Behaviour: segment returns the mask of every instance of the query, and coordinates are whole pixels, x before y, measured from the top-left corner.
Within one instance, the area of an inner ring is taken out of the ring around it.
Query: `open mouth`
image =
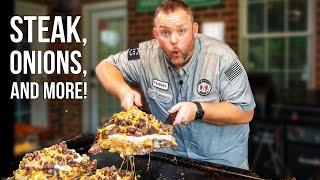
[[[180,51],[173,51],[172,54],[173,57],[176,58],[180,57]]]

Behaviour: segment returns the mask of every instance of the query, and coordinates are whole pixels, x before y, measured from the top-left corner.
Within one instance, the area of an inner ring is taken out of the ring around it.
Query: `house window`
[[[242,51],[244,55],[243,57],[247,60],[246,64],[249,72],[267,72],[271,74],[274,86],[277,90],[281,90],[294,88],[303,90],[312,87],[313,81],[314,66],[312,65],[314,62],[312,54],[314,55],[314,50],[312,53],[312,38],[314,34],[312,20],[312,4],[316,1],[296,0],[246,0],[242,10],[243,15],[242,22],[246,22],[243,28],[242,38],[245,40],[245,49]]]

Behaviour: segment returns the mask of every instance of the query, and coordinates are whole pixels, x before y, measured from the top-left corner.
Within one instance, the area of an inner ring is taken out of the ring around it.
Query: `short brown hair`
[[[183,0],[164,0],[163,3],[162,3],[156,8],[154,18],[155,19],[160,12],[163,12],[167,14],[170,13],[172,13],[178,9],[181,9],[185,11],[191,17],[191,21],[194,22],[194,19],[192,10],[190,6],[186,4]]]

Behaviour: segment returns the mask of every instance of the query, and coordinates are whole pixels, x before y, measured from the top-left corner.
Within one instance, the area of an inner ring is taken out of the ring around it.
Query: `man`
[[[153,34],[155,39],[141,43],[138,48],[130,49],[109,57],[96,66],[96,73],[104,88],[120,99],[122,108],[127,109],[133,106],[142,106],[140,93],[129,85],[135,83],[140,86],[145,97],[149,109],[161,122],[167,122],[168,115],[176,113],[174,121],[174,135],[178,144],[177,149],[169,149],[165,152],[187,157],[241,168],[248,169],[247,155],[248,145],[249,123],[253,117],[255,104],[246,73],[238,58],[232,49],[224,43],[204,35],[198,34],[198,24],[194,22],[191,9],[182,0],[167,0],[156,9],[154,20]]]

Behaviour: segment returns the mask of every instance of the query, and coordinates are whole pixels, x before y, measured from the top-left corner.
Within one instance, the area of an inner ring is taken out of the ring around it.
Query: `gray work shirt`
[[[158,119],[165,123],[168,116],[168,111],[171,107],[179,102],[190,102],[195,101],[217,103],[223,101],[232,103],[245,111],[251,110],[255,108],[255,103],[248,80],[247,74],[234,51],[227,45],[217,40],[204,35],[199,34],[195,42],[195,51],[190,61],[182,68],[178,72],[174,69],[156,40],[152,40],[140,43],[138,48],[129,49],[114,55],[109,56],[106,60],[119,68],[127,82],[132,83],[138,83],[142,89],[146,99],[148,107],[152,114]],[[248,168],[243,165],[247,163],[248,146],[249,124],[233,125],[218,125],[207,123],[203,121],[192,121],[186,125],[178,125],[174,127],[174,135],[178,144],[177,149],[166,149],[165,152],[187,157],[235,167]]]

